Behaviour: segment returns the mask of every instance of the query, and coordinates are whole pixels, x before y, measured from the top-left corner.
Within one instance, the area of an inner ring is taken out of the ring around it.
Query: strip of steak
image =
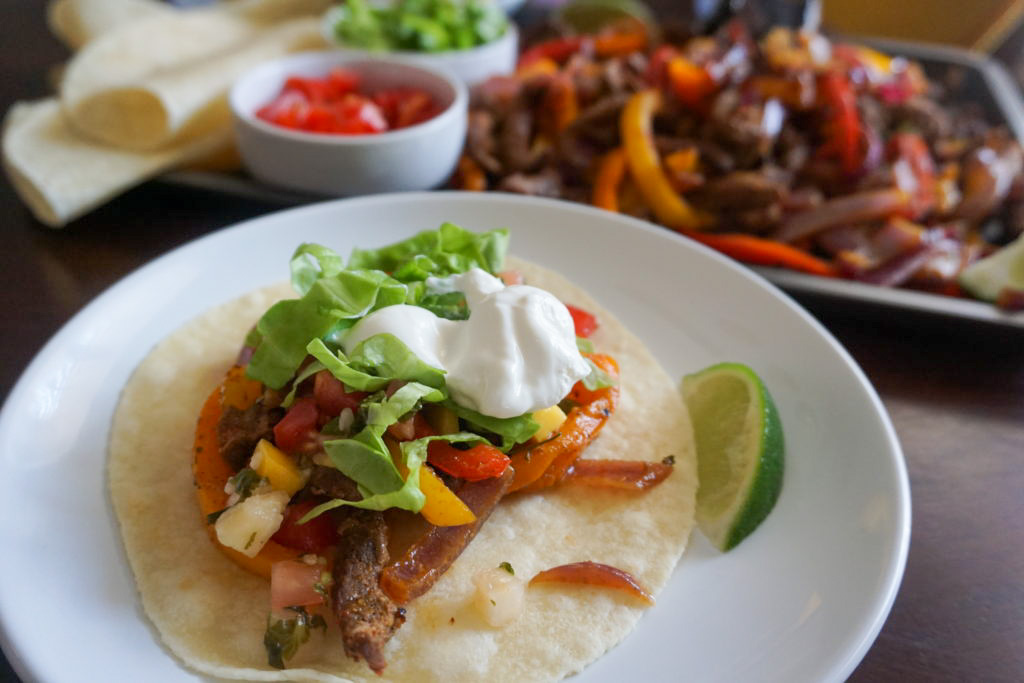
[[[387,542],[388,530],[381,512],[353,508],[339,527],[339,538],[333,570],[332,602],[335,615],[338,621],[346,654],[357,661],[363,659],[375,673],[380,674],[387,665],[382,649],[405,620],[405,610],[397,606],[379,587],[380,571],[388,561]]]
[[[380,584],[386,594],[399,604],[403,605],[426,593],[447,570],[468,545],[504,495],[511,483],[515,472],[509,466],[502,476],[465,484],[456,494],[476,514],[476,521],[470,524],[447,527],[430,526],[420,539],[413,543],[399,560],[383,569],[380,579]]]
[[[355,482],[340,471],[332,467],[314,465],[307,486],[310,492],[327,497],[353,501],[360,501],[362,497]]]
[[[283,417],[284,411],[277,407],[271,407],[261,400],[244,410],[240,410],[229,406],[225,408],[217,425],[217,436],[221,454],[227,464],[237,471],[246,465],[260,439],[273,440],[273,426]]]

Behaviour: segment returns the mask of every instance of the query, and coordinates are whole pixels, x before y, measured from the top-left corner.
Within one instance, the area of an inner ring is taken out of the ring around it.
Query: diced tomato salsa
[[[323,79],[289,76],[278,96],[256,111],[257,118],[283,127],[310,132],[348,135],[373,134],[412,126],[430,119],[439,114],[442,108],[427,91],[410,87],[403,87],[373,90],[362,88],[360,74],[344,68],[335,68]]]

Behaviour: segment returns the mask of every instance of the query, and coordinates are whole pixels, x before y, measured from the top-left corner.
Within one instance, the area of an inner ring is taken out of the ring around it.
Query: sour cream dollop
[[[565,305],[545,290],[526,285],[504,286],[500,280],[481,269],[475,268],[464,273],[441,279],[429,278],[426,285],[434,292],[459,291],[464,293],[470,312],[470,319],[462,321],[445,320],[418,306],[396,305],[379,309],[359,321],[342,340],[345,351],[350,353],[361,341],[378,334],[387,333],[399,338],[421,361],[445,371],[448,390],[457,403],[489,416],[501,418],[513,417],[554,405],[564,398],[574,384],[589,373],[590,367],[578,351],[572,319]]]

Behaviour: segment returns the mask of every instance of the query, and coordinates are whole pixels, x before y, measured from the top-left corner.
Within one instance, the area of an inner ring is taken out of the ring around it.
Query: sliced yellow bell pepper
[[[565,422],[566,416],[559,406],[555,405],[538,411],[533,411],[532,416],[533,420],[540,426],[532,438],[539,442],[546,440],[552,434]]]
[[[302,488],[305,482],[303,475],[289,456],[265,439],[261,439],[254,450],[250,465],[259,475],[267,479],[273,488],[293,495]]]
[[[428,522],[436,526],[458,526],[475,522],[477,517],[456,494],[450,490],[438,476],[426,465],[420,468],[419,477],[420,489],[425,497],[426,501],[420,513]],[[385,437],[385,441],[396,467],[403,478],[409,476],[399,444],[389,437]]]
[[[658,90],[644,90],[633,95],[624,108],[620,118],[620,131],[631,176],[660,223],[672,228],[699,229],[711,222],[708,215],[693,208],[674,190],[663,170],[653,141],[652,126],[653,118],[661,103]]]

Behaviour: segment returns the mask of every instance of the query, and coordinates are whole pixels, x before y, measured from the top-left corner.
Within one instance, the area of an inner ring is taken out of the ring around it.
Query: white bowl
[[[325,15],[321,25],[323,36],[328,43],[343,53],[364,58],[371,58],[395,56],[407,61],[427,66],[435,66],[447,69],[463,80],[466,85],[471,87],[486,80],[491,76],[512,74],[515,70],[518,57],[518,33],[515,23],[509,18],[506,32],[495,41],[473,48],[440,52],[400,51],[374,51],[347,46],[339,42],[333,31],[335,20],[334,11],[330,11]]]
[[[366,59],[335,51],[300,53],[265,63],[244,74],[232,87],[230,100],[239,152],[250,173],[263,182],[292,190],[330,196],[347,196],[435,188],[445,182],[453,172],[464,144],[467,122],[468,96],[464,82],[442,68],[418,64],[391,57]],[[349,135],[305,132],[286,128],[259,119],[254,112],[277,96],[288,76],[323,77],[339,65],[360,73],[365,90],[403,86],[426,90],[444,108],[440,114],[418,125],[377,134]]]

